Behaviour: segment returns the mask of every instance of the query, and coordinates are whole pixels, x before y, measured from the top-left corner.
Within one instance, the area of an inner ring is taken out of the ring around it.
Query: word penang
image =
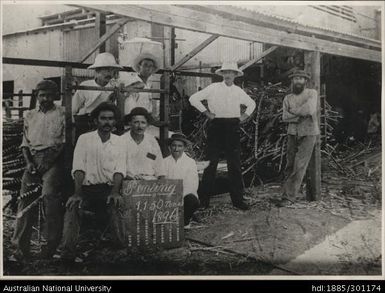
[[[124,186],[123,191],[122,189],[124,195],[132,195],[133,197],[144,196],[152,196],[153,194],[162,195],[171,195],[175,194],[176,190],[176,184],[163,183],[156,181],[138,182],[134,180],[135,181],[131,181],[126,185]]]

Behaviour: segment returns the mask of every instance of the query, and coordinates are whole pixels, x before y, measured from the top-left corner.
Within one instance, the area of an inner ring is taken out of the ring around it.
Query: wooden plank
[[[306,196],[307,200],[312,201],[321,199],[321,152],[320,148],[321,142],[320,135],[318,135],[316,142],[308,168],[306,176],[306,185],[307,189]],[[320,56],[320,52],[305,52],[304,56],[305,66],[305,71],[311,74],[311,79],[309,82],[309,87],[316,89],[318,93],[317,114],[318,122],[320,126],[320,89],[321,84],[320,81],[320,71],[321,65]]]
[[[26,65],[36,66],[53,67],[63,67],[70,66],[73,68],[88,69],[86,68],[92,64],[78,63],[79,62],[58,61],[52,60],[30,59],[20,58],[2,57],[3,64]],[[216,74],[208,73],[202,73],[190,71],[175,71],[174,74],[183,76],[206,77],[212,77]],[[160,69],[155,73],[160,74],[164,72],[170,72],[170,69]],[[132,72],[134,70],[130,67],[123,67],[123,71]]]
[[[215,40],[220,36],[216,35],[212,35],[196,47],[190,52],[187,54],[179,61],[174,65],[171,67],[171,71],[173,71],[179,68],[200,52]]]
[[[103,44],[116,32],[124,25],[130,20],[127,18],[124,19],[122,19],[115,23],[108,32],[104,34],[94,46],[80,59],[81,64],[83,62],[90,56]]]
[[[160,96],[160,120],[168,123],[169,121],[169,94],[167,93],[162,93]],[[166,140],[167,142],[168,137],[168,133],[169,127],[167,126],[163,126],[161,127],[160,128],[160,144],[162,151],[163,155],[167,154],[168,150]],[[161,88],[166,91],[169,92],[170,86],[170,74],[166,72],[162,75],[161,80]]]
[[[170,248],[183,246],[184,237],[184,229],[182,180],[124,180],[122,186],[122,195],[126,206],[123,210],[124,227],[126,227],[127,243],[128,248],[136,248],[143,250],[159,247]]]
[[[19,91],[18,100],[18,110],[19,108],[18,115],[19,119],[22,118],[23,118],[23,109],[22,111],[23,103],[23,91],[21,90]]]
[[[242,71],[246,69],[266,56],[277,49],[279,47],[275,46],[273,46],[268,49],[264,51],[259,55],[253,59],[249,61],[245,64],[239,68]]]
[[[64,95],[62,100],[62,104],[65,108],[66,124],[67,122],[66,129],[66,140],[64,152],[65,160],[65,169],[70,170],[72,166],[73,148],[72,121],[72,91],[71,89],[73,80],[72,71],[72,67],[68,66],[65,69],[62,87],[63,87]]]
[[[96,39],[98,39],[103,36],[106,32],[106,17],[105,13],[96,13],[95,23],[95,27]],[[102,53],[106,51],[105,43],[103,41],[98,48],[99,49],[99,53]]]
[[[281,46],[289,47],[311,51],[318,51],[329,54],[373,61],[377,62],[381,62],[381,52],[376,50],[367,49],[359,47],[316,38],[280,30],[272,29],[239,21],[236,21],[216,15],[196,11],[171,5],[101,5],[93,5],[89,4],[81,6],[90,9],[112,12],[116,14],[143,20],[168,26],[172,24],[173,27],[234,38]]]

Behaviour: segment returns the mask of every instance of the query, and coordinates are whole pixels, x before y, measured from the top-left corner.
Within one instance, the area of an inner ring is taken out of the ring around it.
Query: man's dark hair
[[[111,103],[109,102],[103,102],[97,106],[91,113],[91,118],[93,119],[97,119],[101,111],[110,111],[114,113],[114,118],[117,119],[118,115],[119,112],[117,107]]]
[[[147,60],[148,61],[152,61],[152,62],[155,67],[155,61],[153,59],[147,58],[142,59],[139,63],[139,65],[141,65],[143,61]]]

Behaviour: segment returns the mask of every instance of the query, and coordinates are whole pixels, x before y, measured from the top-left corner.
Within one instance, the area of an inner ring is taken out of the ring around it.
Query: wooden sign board
[[[163,180],[123,180],[122,193],[126,206],[126,214],[124,218],[127,235],[128,248],[138,248],[142,249],[158,247],[169,248],[178,247],[182,246],[184,239],[184,219],[182,185],[182,180]]]

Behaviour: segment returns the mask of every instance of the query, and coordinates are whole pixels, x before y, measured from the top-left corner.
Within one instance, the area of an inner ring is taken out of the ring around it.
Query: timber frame
[[[84,5],[72,5],[88,11],[96,11],[96,17],[95,26],[99,39],[88,53],[81,58],[82,63],[95,51],[103,52],[105,49],[104,45],[110,36],[129,20],[136,19],[164,26],[170,41],[169,46],[170,51],[166,53],[166,68],[158,71],[162,75],[161,82],[161,89],[151,91],[161,93],[160,104],[160,117],[162,121],[168,122],[169,90],[176,75],[213,77],[213,74],[181,71],[177,71],[181,66],[206,47],[220,36],[272,45],[271,47],[241,67],[242,71],[275,50],[280,46],[305,50],[305,70],[311,74],[311,86],[317,90],[320,97],[320,72],[321,54],[328,54],[366,60],[374,62],[382,62],[380,41],[318,28],[312,28],[261,14],[232,7],[231,12],[223,5],[158,5],[86,4]],[[72,93],[72,68],[87,68],[88,64],[68,62],[11,58],[3,58],[3,63],[43,66],[65,67],[65,77],[63,83],[63,103],[66,107],[67,118],[71,116]],[[318,137],[307,173],[307,200],[317,200],[321,198],[321,162],[320,137]],[[211,36],[178,61],[175,60],[175,28],[210,34]],[[106,33],[106,19],[105,15],[111,13],[123,17],[110,31]],[[165,142],[168,137],[168,129],[165,125],[160,131],[161,150],[165,151]],[[318,117],[320,117],[320,99],[319,97],[318,108]],[[126,71],[132,71],[132,68],[125,68]]]

